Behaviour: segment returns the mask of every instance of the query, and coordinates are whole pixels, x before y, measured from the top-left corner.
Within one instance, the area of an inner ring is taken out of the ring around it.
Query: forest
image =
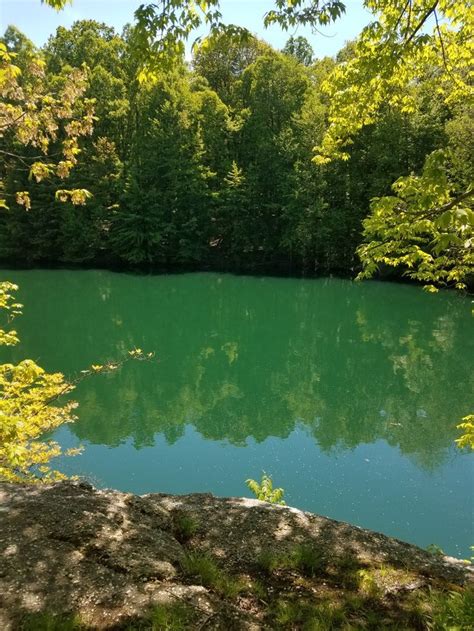
[[[437,68],[427,63],[415,81],[408,80],[398,96],[390,85],[369,122],[360,118],[341,159],[314,159],[316,148],[323,146],[347,104],[338,103],[334,85],[353,63],[359,63],[361,42],[348,42],[335,58],[318,59],[305,37],[290,37],[283,50],[276,50],[250,33],[216,31],[194,47],[191,60],[177,52],[169,62],[156,65],[151,81],[140,78],[143,59],[139,26],[126,26],[121,34],[105,24],[83,19],[68,29],[60,26],[40,51],[14,26],[8,27],[1,40],[21,72],[17,87],[33,97],[41,74],[41,97],[63,91],[71,74],[80,72],[84,87],[71,106],[70,121],[62,121],[48,142],[45,161],[39,141],[25,146],[14,125],[1,138],[3,196],[8,210],[0,214],[0,259],[18,264],[78,264],[150,269],[211,269],[255,272],[357,275],[370,257],[361,245],[379,237],[382,228],[372,218],[403,196],[431,196],[448,210],[438,226],[427,213],[409,235],[404,233],[407,220],[392,229],[402,231],[396,255],[381,248],[377,272],[397,277],[436,254],[443,254],[445,274],[436,263],[414,276],[425,283],[462,284],[472,276],[472,212],[470,208],[473,144],[472,101],[455,94],[456,82],[444,91],[436,79]],[[72,168],[64,158],[58,168],[49,168],[80,117],[88,117],[89,125],[79,138]],[[88,194],[77,203],[66,191],[71,189]],[[382,229],[386,234],[391,229],[389,221]],[[358,120],[357,111],[345,115]],[[68,190],[61,189],[66,175]]]

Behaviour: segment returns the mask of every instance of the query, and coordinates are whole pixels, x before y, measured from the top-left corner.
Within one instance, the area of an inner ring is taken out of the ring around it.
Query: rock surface
[[[77,612],[85,622],[95,628],[110,628],[141,615],[153,604],[179,600],[196,607],[206,628],[268,628],[261,599],[251,594],[232,601],[183,574],[183,559],[191,552],[207,553],[228,573],[250,580],[263,577],[257,564],[257,557],[264,551],[280,555],[291,552],[299,544],[321,551],[332,566],[337,559],[351,559],[363,568],[391,567],[403,569],[405,584],[395,584],[395,591],[415,589],[434,583],[462,586],[473,579],[472,569],[459,560],[434,556],[416,547],[383,535],[294,509],[241,498],[216,498],[209,494],[178,496],[155,494],[140,496],[109,490],[97,490],[83,482],[63,482],[36,486],[0,484],[0,630],[20,628],[22,616],[30,611]],[[298,582],[317,597],[319,590],[339,583],[329,569],[317,583]],[[295,575],[282,572],[269,590],[295,589]],[[185,515],[197,529],[184,540],[180,527]]]

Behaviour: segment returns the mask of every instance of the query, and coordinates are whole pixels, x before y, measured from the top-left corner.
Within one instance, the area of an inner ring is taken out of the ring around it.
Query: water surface
[[[101,271],[2,271],[2,277],[18,283],[25,314],[16,322],[22,344],[6,354],[16,360],[31,356],[48,370],[60,370],[71,376],[85,367],[119,357],[135,347],[156,352],[157,363],[129,363],[117,374],[96,376],[79,385],[74,396],[79,402],[79,421],[56,432],[61,444],[85,446],[82,456],[62,460],[59,465],[66,473],[85,475],[97,485],[141,493],[157,491],[180,493],[207,490],[219,495],[249,495],[243,480],[268,472],[285,490],[288,504],[386,533],[423,546],[434,543],[453,555],[466,557],[473,542],[473,456],[455,449],[456,423],[473,409],[474,343],[471,299],[446,291],[432,296],[413,286],[371,282],[359,284],[337,279],[308,280],[242,277],[213,274],[142,276]]]

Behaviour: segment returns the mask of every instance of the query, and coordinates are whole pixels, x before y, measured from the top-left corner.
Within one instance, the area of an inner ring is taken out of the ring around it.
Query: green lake
[[[245,478],[260,478],[263,470],[272,475],[276,485],[284,487],[287,504],[369,528],[421,545],[435,544],[454,556],[468,557],[473,544],[474,456],[455,448],[456,423],[474,409],[474,324],[471,298],[448,292],[429,294],[414,286],[376,282],[357,283],[338,279],[301,279],[242,277],[224,274],[138,275],[100,271],[36,270],[30,271],[2,270],[1,277],[20,284],[19,300],[26,306],[16,325],[22,344],[2,353],[3,360],[30,357],[50,371],[59,370],[72,377],[88,366],[121,357],[134,346],[157,354],[153,362],[129,362],[117,373],[93,377],[80,384],[73,396],[79,403],[79,420],[57,432],[56,437],[64,446],[84,445],[83,455],[63,459],[58,465],[66,473],[83,475],[97,485],[140,493],[155,492],[183,493],[209,491],[219,495],[249,496]]]

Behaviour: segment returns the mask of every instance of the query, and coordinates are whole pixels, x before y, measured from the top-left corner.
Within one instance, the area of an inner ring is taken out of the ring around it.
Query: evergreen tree
[[[151,89],[144,89],[140,99],[139,116],[133,154],[127,169],[127,187],[121,208],[112,219],[112,246],[116,254],[125,260],[135,263],[189,263],[201,260],[208,245],[210,210],[210,195],[208,187],[209,171],[203,164],[203,145],[196,113],[196,97],[191,91],[183,73],[178,72],[161,78]]]

